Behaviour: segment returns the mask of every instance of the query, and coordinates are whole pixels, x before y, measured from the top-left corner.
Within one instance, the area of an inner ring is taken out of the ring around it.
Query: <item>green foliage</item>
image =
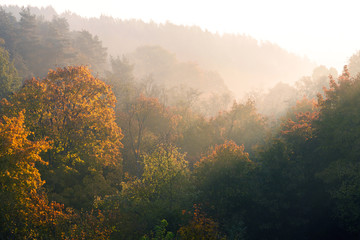
[[[168,240],[175,239],[175,235],[171,232],[168,232],[166,229],[167,225],[168,227],[168,222],[164,219],[162,220],[161,220],[160,224],[155,226],[153,232],[150,233],[149,236],[146,235],[141,238],[141,240]]]
[[[304,171],[302,163],[297,162],[292,153],[292,149],[283,141],[276,139],[261,152],[259,158],[261,167],[257,170],[256,177],[258,186],[257,190],[257,196],[254,200],[256,201],[256,209],[253,210],[251,218],[248,224],[248,229],[251,239],[256,239],[262,236],[266,236],[270,239],[302,239],[302,236],[297,237],[296,233],[302,230],[304,235],[306,235],[304,227],[306,224],[307,203],[302,201],[311,201],[311,199],[306,199],[307,196],[304,189],[305,181]]]
[[[231,109],[217,114],[220,109],[226,107],[231,97],[220,76],[216,73],[202,70],[196,64],[179,62],[175,55],[160,47],[140,47],[129,58],[135,65],[125,58],[111,58],[112,71],[105,74],[112,88],[93,76],[86,67],[68,67],[51,70],[45,79],[28,79],[21,89],[16,66],[21,76],[44,75],[55,64],[61,66],[74,63],[91,64],[98,73],[104,70],[107,54],[99,38],[86,31],[70,31],[67,20],[55,17],[51,22],[32,14],[29,9],[22,9],[19,22],[15,17],[1,9],[0,16],[0,70],[0,96],[2,100],[0,127],[0,239],[109,239],[111,234],[114,239],[184,239],[224,239],[224,232],[229,239],[360,239],[360,75],[353,77],[358,71],[359,53],[355,54],[341,76],[336,80],[336,71],[322,66],[316,68],[311,76],[300,79],[294,88],[281,82],[259,101],[260,111],[274,117],[287,113],[282,119],[274,139],[267,139],[267,120],[255,110],[255,102],[234,103]],[[122,177],[122,158],[120,154],[122,131],[125,135],[123,152],[126,175]],[[269,44],[260,46],[268,51],[282,52]],[[312,98],[328,86],[316,101]],[[223,142],[210,150],[207,155],[203,155],[210,147]],[[300,94],[304,98],[293,105]],[[237,38],[223,37],[227,42]],[[48,198],[67,205],[50,202]],[[327,85],[328,74],[333,75]],[[171,25],[160,26],[171,29]],[[189,210],[195,204],[194,211]]]
[[[251,198],[255,190],[255,186],[252,180],[252,175],[257,165],[249,159],[248,154],[244,150],[244,146],[238,146],[233,142],[226,142],[222,145],[216,146],[210,154],[202,158],[194,170],[195,183],[198,197],[198,202],[203,203],[204,210],[217,221],[222,224],[221,228],[226,232],[229,237],[235,236],[239,234],[243,234],[241,226],[246,217],[246,212],[251,209]]]
[[[103,72],[107,57],[107,52],[106,48],[102,46],[102,42],[99,40],[98,36],[93,36],[87,31],[83,30],[78,32],[72,32],[71,35],[72,42],[72,46],[76,54],[74,58],[72,59],[71,64],[76,65],[88,65],[92,67],[96,72]]]
[[[330,88],[325,91],[325,98],[319,98],[319,103],[320,109],[319,120],[314,123],[317,129],[319,142],[319,149],[323,162],[323,171],[319,173],[319,177],[324,180],[335,204],[334,212],[342,227],[354,234],[360,234],[360,210],[357,203],[360,199],[359,191],[360,187],[360,177],[359,171],[360,165],[358,160],[360,156],[359,151],[359,147],[360,137],[359,132],[360,126],[359,117],[360,84],[360,80],[359,76],[352,78],[345,66],[343,74],[337,80],[331,79]]]
[[[0,8],[0,23],[2,27],[0,30],[0,35],[5,41],[5,48],[10,52],[11,58],[19,72],[21,77],[26,78],[33,76],[45,77],[49,69],[60,66],[75,65],[90,65],[98,72],[104,72],[104,70],[107,54],[106,48],[103,47],[101,41],[86,31],[70,31],[68,23],[64,18],[55,17],[50,21],[46,21],[42,18],[32,14],[29,8],[22,8],[20,12],[20,19],[18,22],[15,17]]]
[[[182,187],[186,187],[186,180],[188,176],[187,163],[184,159],[184,155],[178,152],[176,148],[169,146],[159,145],[150,156],[146,154],[143,157],[143,161],[144,167],[141,179],[136,179],[123,183],[123,194],[138,202],[144,201],[145,202],[153,200],[170,199],[174,200],[181,196],[180,194]]]
[[[7,47],[6,49],[11,53],[9,54],[13,55],[15,51],[16,33],[16,29],[15,27],[17,23],[17,22],[16,18],[10,13],[6,12],[3,8],[4,7],[0,7],[0,24],[1,26],[0,30],[0,34],[1,38],[5,41]]]
[[[111,58],[111,64],[112,72],[108,71],[106,74],[106,81],[112,88],[117,100],[117,104],[116,106],[117,110],[124,112],[129,111],[133,102],[134,102],[137,95],[138,90],[134,81],[133,70],[134,66],[130,64],[128,59],[124,57],[122,59],[118,57],[116,58]]]
[[[187,109],[180,109],[178,108],[174,111],[181,116],[178,126],[179,137],[176,141],[176,143],[183,151],[187,153],[187,158],[190,164],[192,165],[200,159],[202,154],[208,150],[208,148],[216,143],[216,137],[215,128],[213,128],[211,123],[204,117],[198,114],[194,113]]]
[[[155,150],[158,144],[172,144],[177,137],[176,130],[178,116],[174,114],[162,104],[161,104],[157,98],[147,97],[141,94],[130,106],[129,112],[118,112],[118,121],[120,126],[124,131],[125,137],[123,142],[125,147],[124,152],[124,169],[130,173],[139,176],[142,172],[143,167],[142,162],[141,155],[144,154],[150,153]]]
[[[111,196],[104,199],[100,207],[114,209],[116,216],[113,220],[117,230],[113,237],[120,238],[139,238],[151,230],[154,222],[160,222],[161,219],[168,219],[170,223],[169,230],[174,231],[182,221],[182,210],[191,206],[191,188],[189,178],[189,171],[183,154],[179,153],[177,148],[169,146],[159,145],[152,154],[144,154],[144,170],[141,178],[133,177],[129,177],[122,184],[122,190],[119,195]]]
[[[151,195],[155,194],[156,195],[171,199],[176,199],[176,197],[172,197],[180,194],[179,193],[183,187],[186,187],[186,181],[188,176],[187,163],[184,159],[184,154],[179,153],[177,149],[173,147],[160,146],[150,155],[144,155],[144,171],[142,175],[142,180],[144,184],[148,187],[148,194]]]
[[[141,178],[130,181],[123,184],[122,194],[127,197],[132,199],[133,201],[141,203],[141,202],[148,203],[160,201],[164,208],[166,205],[170,212],[180,207],[182,203],[182,199],[186,199],[189,182],[189,173],[187,167],[187,163],[184,159],[184,155],[178,152],[177,148],[170,146],[159,145],[151,155],[145,154],[143,158],[144,169]]]
[[[330,77],[330,87],[324,91],[324,97],[319,94],[317,103],[304,99],[288,114],[288,120],[283,122],[281,136],[282,140],[274,140],[261,152],[259,158],[261,165],[258,173],[259,189],[258,208],[261,214],[261,221],[255,221],[260,230],[256,235],[248,234],[254,239],[264,236],[282,239],[304,239],[294,233],[303,231],[305,238],[314,238],[318,237],[336,239],[340,237],[351,239],[356,239],[359,233],[359,210],[356,203],[359,199],[357,142],[359,138],[357,128],[358,122],[356,114],[358,112],[359,82],[358,78],[351,78],[346,68],[337,81]],[[249,226],[249,233],[254,233]]]
[[[36,20],[36,16],[32,14],[28,8],[23,8],[20,14],[21,17],[18,26],[21,34],[16,42],[16,46],[17,50],[16,50],[19,54],[24,60],[24,62],[31,72],[37,76],[42,76],[46,73],[47,69],[43,69],[43,63],[41,59],[42,52],[40,32],[40,22]],[[22,76],[25,77],[30,77],[28,76]]]
[[[17,72],[17,71],[14,66],[13,62],[10,61],[9,55],[7,51],[4,48],[0,47],[0,99],[7,98],[13,93],[20,88],[21,82],[20,76],[19,78]]]

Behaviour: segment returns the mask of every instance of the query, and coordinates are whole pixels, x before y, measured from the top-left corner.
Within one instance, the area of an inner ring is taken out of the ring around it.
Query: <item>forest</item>
[[[275,46],[269,47],[277,50],[287,63],[284,67],[303,68],[300,63],[314,68],[309,74],[294,80],[294,85],[282,82],[275,83],[267,92],[255,91],[243,86],[247,93],[240,99],[211,59],[205,64],[188,61],[166,44],[142,44],[128,48],[127,54],[120,54],[106,46],[100,37],[84,29],[75,29],[67,18],[54,13],[51,19],[33,13],[34,9],[14,7],[0,7],[0,239],[240,239],[360,239],[360,52],[355,52],[341,72],[322,66],[313,66]],[[248,38],[256,50],[253,59],[268,51]],[[150,24],[138,23],[138,29],[157,29]],[[228,41],[227,37],[212,36],[215,42]],[[210,37],[210,33],[197,29],[198,35]],[[190,34],[194,29],[172,27]],[[239,64],[238,72],[246,68],[246,64]],[[166,32],[171,26],[157,26]],[[229,58],[221,59],[225,67]],[[261,82],[253,72],[254,81]],[[19,9],[17,16],[12,9]],[[116,20],[107,20],[116,25]]]

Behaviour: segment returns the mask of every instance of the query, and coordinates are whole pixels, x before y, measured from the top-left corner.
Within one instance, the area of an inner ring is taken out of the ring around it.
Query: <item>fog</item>
[[[105,16],[86,18],[69,11],[59,14],[50,6],[45,8],[10,6],[2,5],[0,12],[0,239],[251,239],[359,239],[360,233],[360,173],[360,133],[360,52],[354,52],[341,71],[331,66],[315,63],[307,58],[285,50],[282,46],[244,34],[212,33],[200,27]]]
[[[255,101],[258,111],[269,117],[278,117],[285,113],[301,96],[316,98],[317,91],[322,91],[322,87],[327,86],[327,79],[329,75],[337,76],[337,72],[334,67],[329,70],[323,70],[323,79],[316,87],[312,81],[319,82],[319,77],[311,76],[321,69],[328,69],[323,66],[317,66],[309,59],[287,51],[276,44],[266,41],[260,41],[248,35],[211,33],[196,26],[190,26],[176,25],[169,22],[161,24],[139,20],[124,20],[107,16],[86,18],[69,11],[59,14],[50,6],[43,8],[30,7],[30,13],[38,16],[39,21],[45,22],[52,21],[54,17],[66,20],[66,27],[73,39],[78,38],[74,42],[74,47],[86,51],[94,51],[86,56],[68,59],[68,64],[78,64],[89,65],[98,75],[106,77],[106,72],[111,71],[111,59],[119,58],[127,61],[132,67],[132,73],[137,83],[147,82],[168,93],[170,98],[166,97],[166,104],[172,105],[179,101],[172,92],[182,88],[182,92],[190,91],[197,92],[196,101],[192,104],[193,108],[209,116],[215,116],[219,111],[228,109],[234,100],[245,101],[249,98]],[[43,76],[51,66],[64,66],[65,62],[46,62],[47,66],[40,72],[25,70],[29,74]],[[9,12],[19,20],[21,8],[17,6],[3,6],[4,10]],[[356,56],[354,54],[351,69],[353,74],[357,72]],[[84,46],[85,37],[94,40],[93,46]],[[208,99],[224,99],[217,103],[208,104]],[[305,93],[303,88],[312,88],[313,94]],[[180,95],[186,96],[186,93],[181,93]]]
[[[217,71],[238,98],[248,91],[258,88],[266,89],[278,82],[293,83],[303,76],[310,74],[315,64],[308,59],[290,53],[273,43],[259,41],[250,36],[226,34],[220,35],[201,30],[198,26],[180,26],[169,23],[164,24],[146,23],[140,20],[124,20],[103,16],[99,18],[83,18],[71,12],[67,12],[59,16],[67,19],[70,29],[78,31],[87,30],[92,34],[98,36],[108,50],[108,55],[117,56],[127,55],[143,46],[159,46],[174,54],[181,62],[194,62],[208,71]],[[50,8],[47,9],[37,9],[33,12],[50,20],[55,11]]]

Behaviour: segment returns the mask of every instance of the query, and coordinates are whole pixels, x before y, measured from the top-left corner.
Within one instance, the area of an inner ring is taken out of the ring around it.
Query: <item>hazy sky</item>
[[[103,0],[99,1],[81,0],[0,0],[0,4],[10,4],[40,6],[52,5],[60,13],[67,10],[89,17],[93,16],[97,17],[102,14],[125,19],[133,18],[162,23],[169,21],[176,24],[189,25],[197,25],[212,32],[247,34],[259,40],[270,41],[276,43],[282,47],[301,56],[305,55],[317,63],[329,66],[334,66],[340,71],[351,55],[360,49],[360,33],[358,26],[360,0],[252,0],[138,0]]]

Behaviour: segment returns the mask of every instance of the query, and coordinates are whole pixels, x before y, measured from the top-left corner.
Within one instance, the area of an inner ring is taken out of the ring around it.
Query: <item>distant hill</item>
[[[84,18],[69,11],[60,15],[68,20],[71,30],[86,30],[93,34],[98,36],[108,50],[109,56],[127,55],[133,52],[139,47],[148,45],[161,47],[176,54],[177,60],[185,62],[189,61],[197,63],[202,68],[218,72],[230,89],[237,95],[241,94],[254,88],[266,88],[272,86],[277,82],[294,82],[304,75],[309,75],[315,66],[310,60],[288,52],[277,45],[269,42],[260,42],[250,36],[227,34],[222,35],[214,34],[197,27],[181,26],[170,23],[163,24],[147,23],[140,20],[123,20],[105,16],[98,18]],[[56,12],[49,7],[34,10],[30,10],[34,13],[44,15],[44,18],[48,18]],[[13,6],[10,10],[16,15],[16,10]]]

